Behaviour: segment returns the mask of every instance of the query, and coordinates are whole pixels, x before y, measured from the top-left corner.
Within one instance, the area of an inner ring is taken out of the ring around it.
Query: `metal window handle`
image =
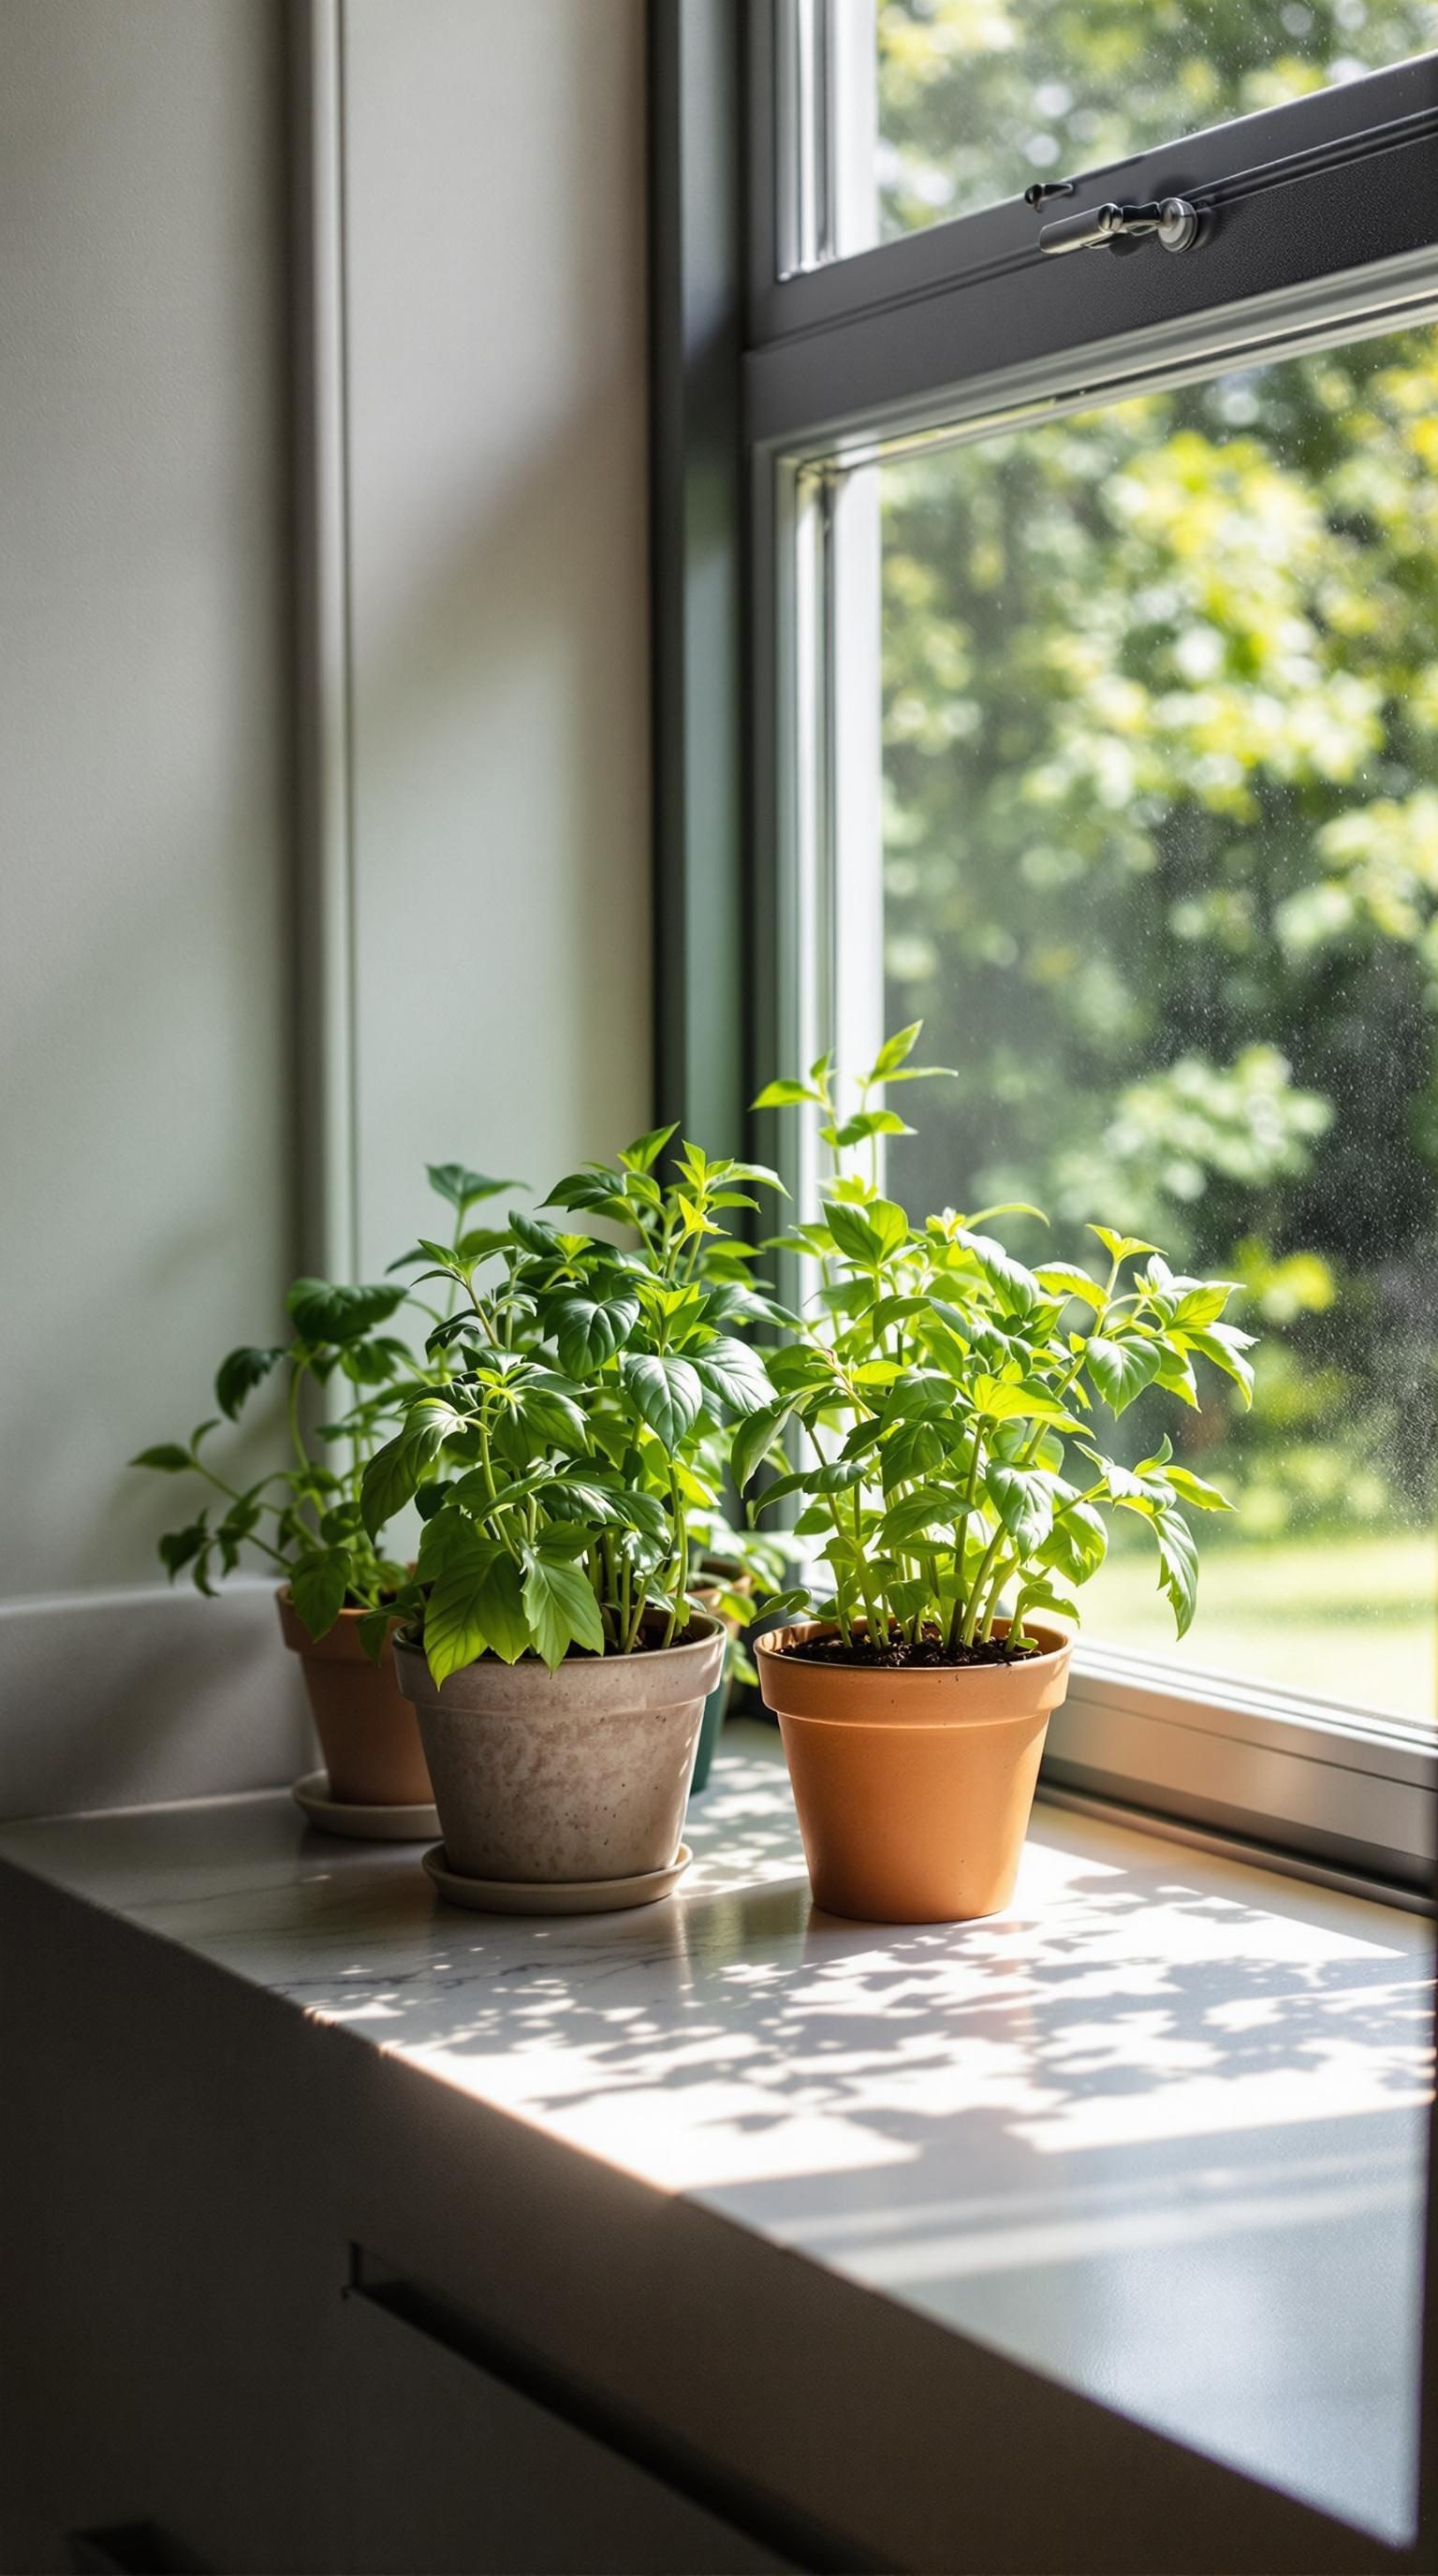
[[[1169,197],[1159,202],[1137,205],[1106,204],[1057,219],[1041,227],[1038,246],[1043,253],[1057,255],[1080,250],[1108,248],[1118,242],[1153,234],[1166,251],[1177,253],[1189,249],[1198,237],[1200,219],[1195,208],[1182,197]]]

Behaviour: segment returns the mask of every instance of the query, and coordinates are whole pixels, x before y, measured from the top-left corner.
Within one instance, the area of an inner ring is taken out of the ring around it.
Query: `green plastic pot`
[[[700,1608],[721,1617],[729,1635],[730,1643],[721,1677],[705,1702],[691,1787],[691,1796],[705,1789],[720,1734],[726,1718],[732,1684],[733,1640],[740,1631],[736,1620],[717,1611],[717,1593],[701,1583],[690,1595]],[[727,1589],[752,1592],[753,1580],[735,1559],[706,1558],[699,1570],[723,1577]]]
[[[699,1734],[697,1751],[690,1792],[691,1796],[702,1791],[707,1784],[714,1754],[727,1712],[732,1680],[728,1655],[719,1682],[706,1698]]]

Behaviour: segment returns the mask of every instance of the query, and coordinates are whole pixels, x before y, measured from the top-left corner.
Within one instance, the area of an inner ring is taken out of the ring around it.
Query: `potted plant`
[[[832,1589],[811,1620],[767,1634],[755,1649],[762,1693],[781,1725],[816,1901],[836,1914],[891,1921],[966,1919],[999,1911],[1011,1896],[1050,1713],[1065,1696],[1072,1637],[1048,1615],[1077,1619],[1076,1591],[1104,1561],[1108,1512],[1136,1514],[1150,1528],[1180,1635],[1194,1616],[1198,1556],[1184,1508],[1227,1509],[1221,1493],[1175,1460],[1168,1439],[1131,1468],[1105,1454],[1095,1417],[1119,1415],[1149,1389],[1196,1407],[1195,1359],[1210,1362],[1250,1393],[1249,1337],[1222,1320],[1233,1283],[1174,1276],[1155,1246],[1094,1225],[1103,1256],[1095,1271],[1061,1260],[1028,1269],[982,1227],[1019,1207],[933,1215],[920,1224],[849,1165],[853,1152],[904,1126],[880,1101],[887,1086],[924,1072],[908,1062],[918,1025],[889,1038],[859,1089],[858,1110],[841,1122],[826,1058],[803,1081],[772,1084],[756,1106],[816,1105],[836,1161],[821,1215],[785,1240],[821,1273],[799,1337],[769,1358],[774,1400],[737,1429],[732,1466],[741,1491],[767,1458],[783,1468],[762,1499],[805,1498],[799,1526],[827,1563]],[[804,1444],[804,1463],[792,1468],[779,1444],[785,1433]]]
[[[706,1503],[701,1457],[718,1429],[768,1406],[773,1389],[745,1331],[779,1311],[747,1282],[744,1254],[722,1274],[703,1250],[723,1236],[722,1212],[755,1204],[745,1184],[779,1185],[767,1171],[684,1146],[667,1187],[654,1174],[672,1128],[641,1137],[612,1166],[588,1165],[559,1184],[546,1205],[615,1222],[627,1238],[619,1244],[518,1216],[477,1261],[456,1253],[441,1265],[463,1293],[460,1312],[437,1327],[429,1344],[457,1367],[449,1386],[421,1396],[365,1474],[362,1511],[374,1530],[414,1494],[425,1514],[414,1580],[360,1626],[372,1643],[403,1621],[395,1652],[401,1685],[417,1706],[445,1844],[434,1870],[445,1893],[550,1910],[648,1901],[672,1883],[703,1706],[724,1663],[725,1628],[691,1602],[690,1511]]]
[[[359,1502],[370,1457],[420,1388],[441,1383],[451,1374],[444,1360],[417,1360],[405,1339],[383,1328],[411,1301],[434,1323],[443,1319],[393,1280],[355,1287],[307,1277],[293,1283],[286,1302],[295,1335],[284,1345],[239,1347],[222,1360],[213,1384],[218,1413],[181,1442],[165,1442],[139,1452],[132,1465],[200,1481],[211,1496],[188,1522],[159,1539],[159,1554],[172,1581],[185,1568],[205,1595],[249,1553],[275,1573],[283,1643],[298,1654],[327,1776],[297,1783],[296,1793],[312,1821],[334,1832],[368,1830],[365,1810],[416,1811],[419,1831],[432,1831],[432,1795],[414,1711],[398,1688],[391,1654],[367,1655],[359,1635],[363,1617],[390,1601],[409,1574],[381,1546],[385,1521],[364,1520]],[[285,1379],[288,1462],[250,1478],[243,1467],[222,1474],[210,1443],[223,1422],[236,1422],[250,1395],[278,1372]],[[480,1239],[466,1223],[476,1202],[511,1185],[449,1164],[429,1168],[430,1183],[454,1211],[454,1244],[475,1255]],[[342,1385],[349,1401],[318,1426],[307,1419],[305,1389]],[[430,1257],[435,1247],[423,1245],[391,1267]]]

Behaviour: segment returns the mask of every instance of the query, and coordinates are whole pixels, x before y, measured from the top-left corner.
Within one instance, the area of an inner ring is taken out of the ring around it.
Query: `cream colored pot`
[[[720,1677],[727,1641],[720,1621],[696,1612],[688,1642],[620,1657],[575,1657],[553,1671],[528,1657],[511,1666],[487,1655],[436,1686],[419,1647],[395,1645],[400,1687],[416,1707],[450,1869],[475,1877],[533,1883],[619,1879],[668,1868],[678,1849],[705,1698]]]

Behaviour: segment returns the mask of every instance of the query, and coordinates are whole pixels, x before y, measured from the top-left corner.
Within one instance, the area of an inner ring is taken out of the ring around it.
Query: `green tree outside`
[[[1055,1218],[1054,1254],[1095,1211],[1243,1284],[1242,1321],[1266,1335],[1250,1417],[1213,1401],[1187,1422],[1190,1462],[1237,1485],[1243,1547],[1271,1548],[1294,1605],[1295,1685],[1322,1689],[1335,1667],[1319,1612],[1368,1623],[1334,1690],[1375,1701],[1432,1719],[1438,1333],[1438,335],[1426,328],[1272,364],[884,468],[885,954],[889,1024],[925,1017],[927,1049],[960,1070],[926,1099],[922,1136],[894,1148],[889,1178],[914,1203],[1035,1197]],[[1124,115],[1173,131],[1263,102],[1273,16],[1233,7],[914,3],[879,11],[885,130],[935,154],[947,95],[954,133],[976,117],[972,82],[1013,106],[1015,49],[952,51],[942,80],[913,81],[895,31],[1016,22],[1100,89],[1127,43]],[[1383,61],[1423,42],[1434,12],[1337,0],[1306,15]]]

